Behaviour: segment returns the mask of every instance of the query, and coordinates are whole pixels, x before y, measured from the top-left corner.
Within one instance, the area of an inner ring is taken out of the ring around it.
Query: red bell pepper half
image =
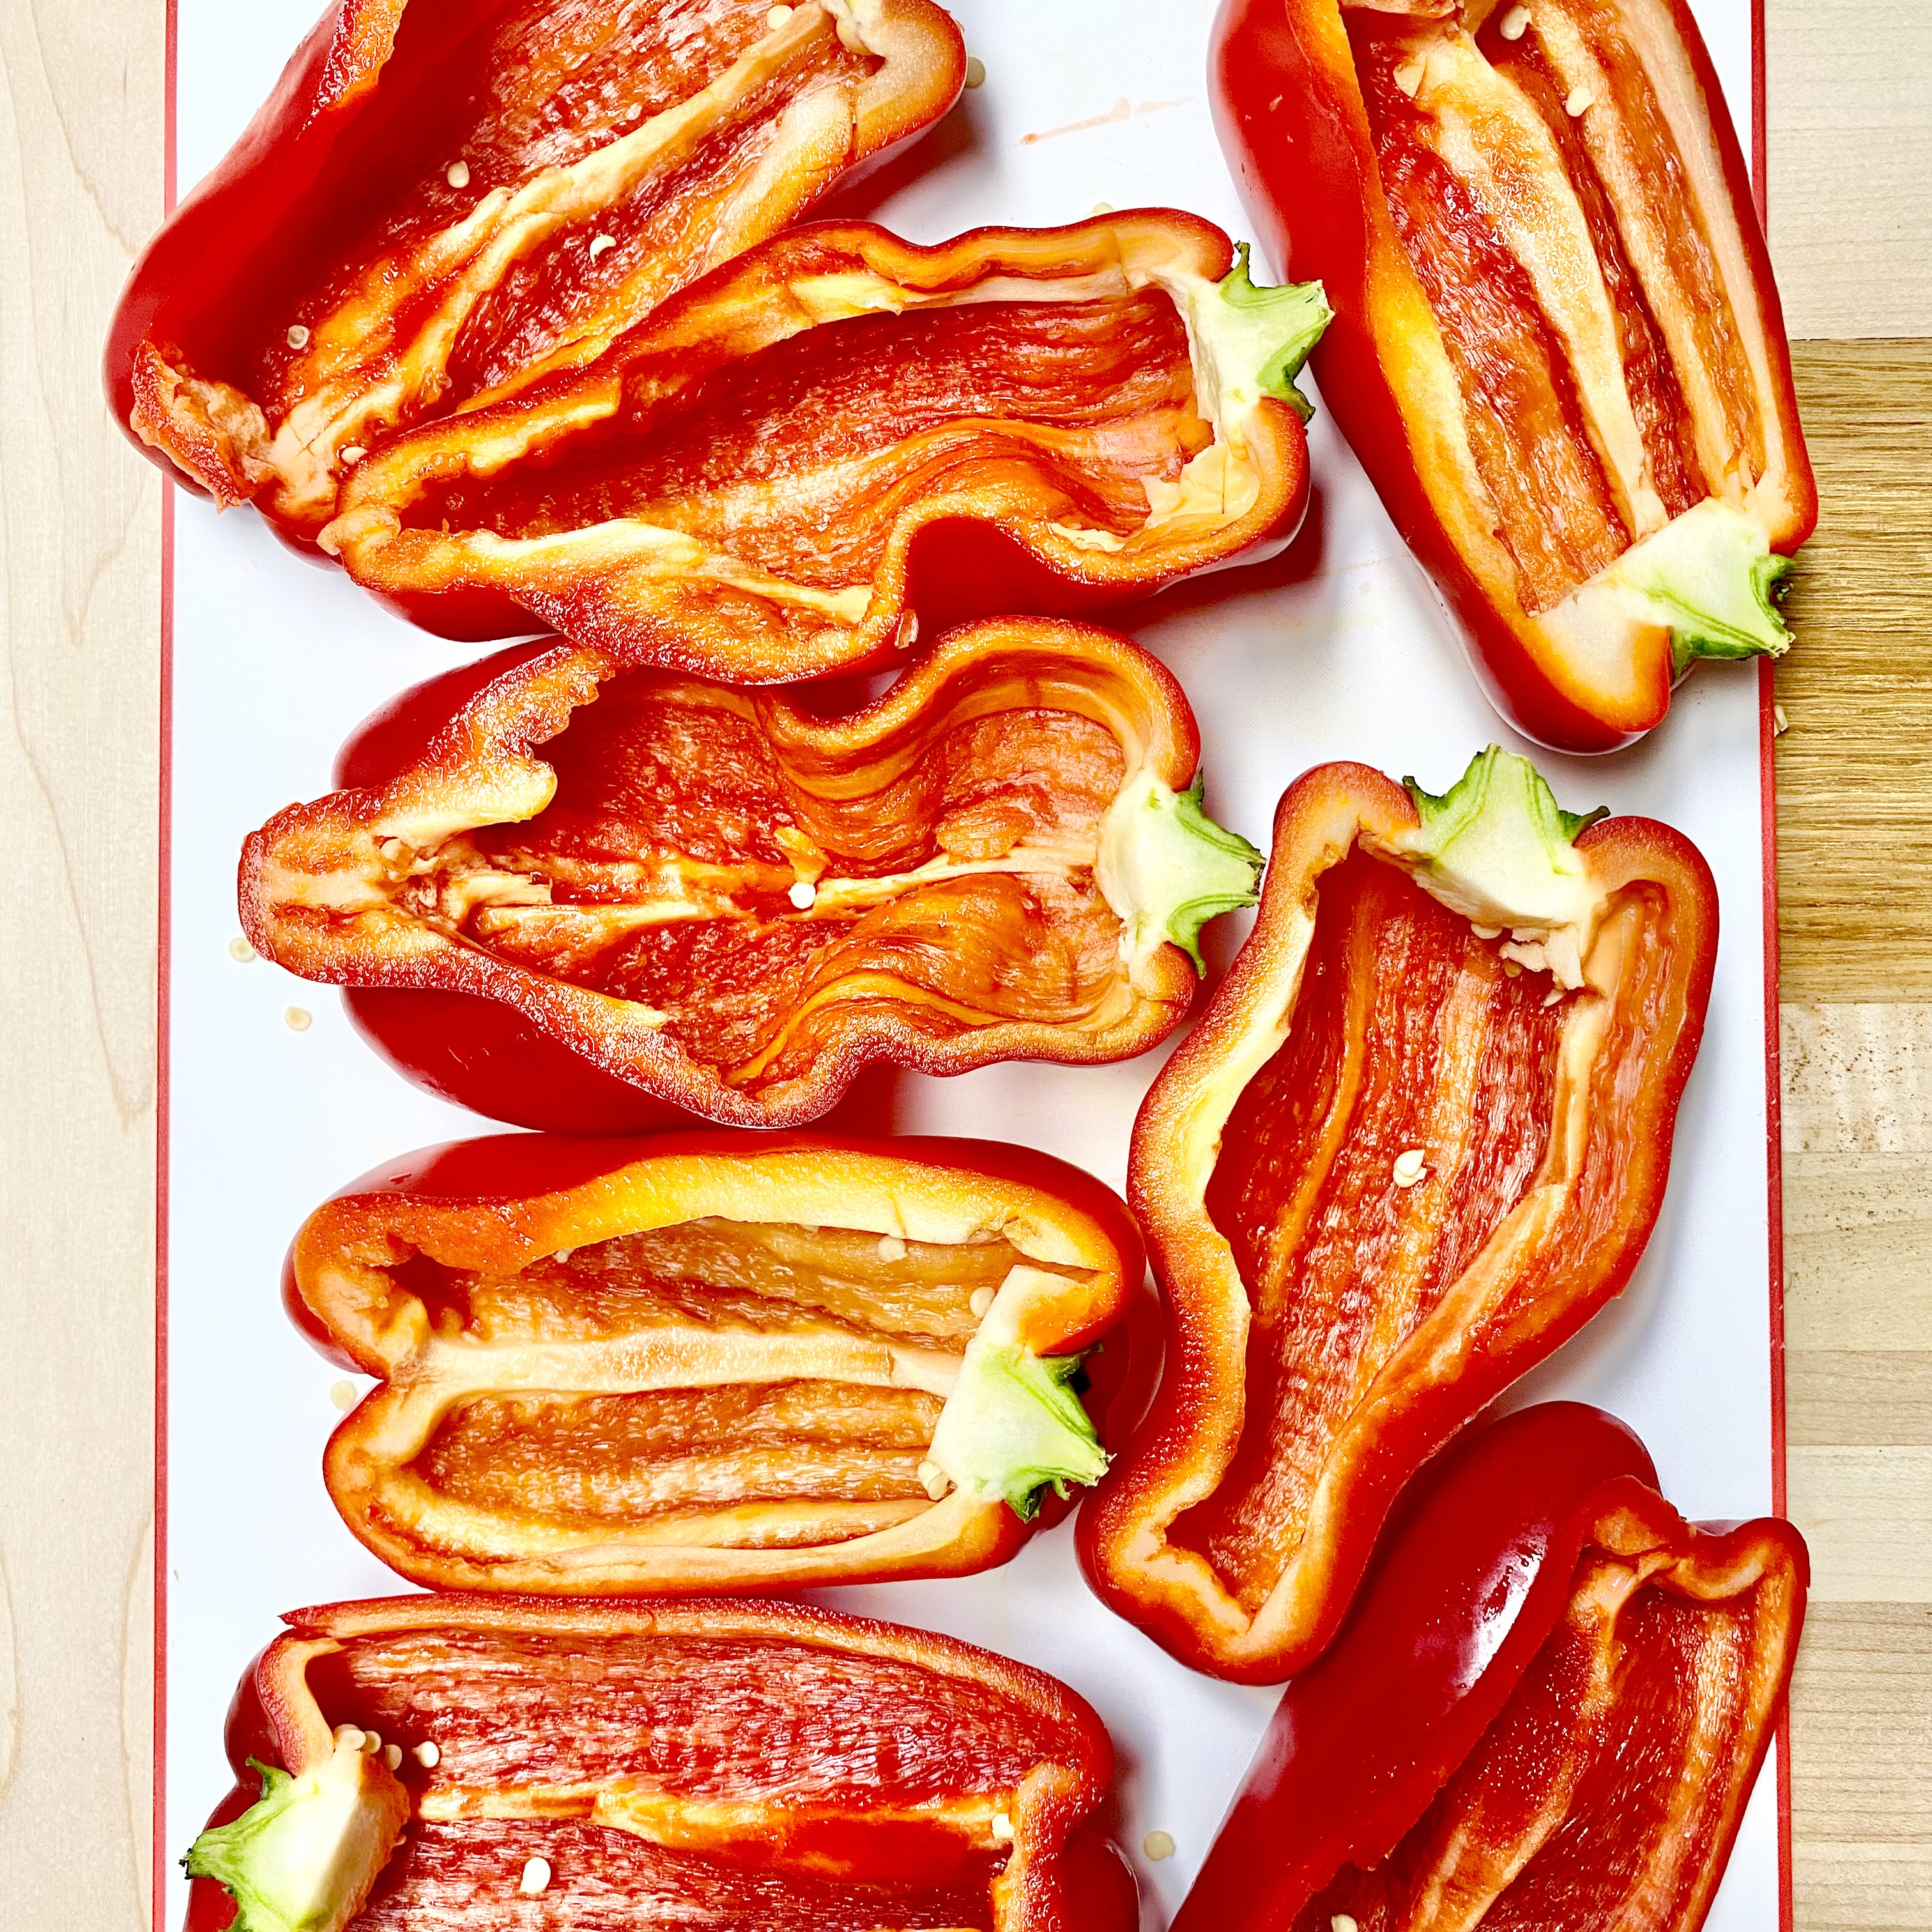
[[[1534,739],[1574,751],[1610,749],[1661,721],[1674,683],[1696,659],[1781,652],[1789,639],[1769,592],[1816,520],[1816,495],[1798,416],[1781,314],[1744,162],[1711,64],[1685,0],[1224,0],[1214,54],[1220,131],[1261,233],[1294,276],[1322,278],[1336,313],[1315,363],[1322,392],[1400,530],[1466,628],[1472,662],[1502,713]]]
[[[135,268],[112,323],[105,368],[114,410],[132,437],[220,507],[253,499],[287,534],[310,538],[334,512],[338,484],[364,454],[403,424],[516,392],[544,371],[577,366],[679,287],[786,225],[844,176],[944,115],[964,83],[964,46],[951,18],[926,0],[638,0],[590,7],[562,0],[336,0],[236,146],[162,227]]]
[[[307,978],[380,992],[373,1028],[404,1068],[482,1112],[524,1124],[598,1132],[663,1124],[681,1109],[735,1126],[795,1126],[824,1114],[870,1060],[947,1074],[1012,1058],[1104,1062],[1142,1052],[1179,1023],[1196,988],[1202,921],[1250,900],[1260,855],[1201,812],[1196,728],[1180,688],[1156,661],[1121,638],[1088,627],[1016,619],[956,632],[874,705],[836,721],[808,715],[783,699],[645,669],[615,648],[527,648],[410,699],[372,728],[370,756],[351,748],[356,788],[284,811],[247,842],[240,872],[241,915],[257,950]]]
[[[308,1216],[291,1249],[284,1292],[298,1323],[334,1358],[380,1380],[331,1438],[323,1470],[330,1496],[355,1535],[394,1570],[423,1586],[572,1595],[813,1586],[973,1572],[1007,1561],[1075,1484],[1091,1484],[1144,1403],[1151,1366],[1146,1298],[1139,1239],[1119,1198],[1086,1174],[1033,1150],[966,1140],[754,1136],[717,1131],[632,1140],[512,1135],[425,1151],[352,1184]]]
[[[923,248],[870,225],[817,225],[754,248],[652,313],[598,356],[498,404],[427,424],[357,467],[320,542],[362,584],[428,628],[460,637],[514,636],[542,627],[738,683],[780,682],[886,663],[922,628],[1014,611],[1071,614],[1144,596],[1185,575],[1288,541],[1306,505],[1306,406],[1293,381],[1328,315],[1316,288],[1256,289],[1225,234],[1187,214],[1142,209],[1052,230],[985,229]]]
[[[1284,794],[1257,923],[1202,1020],[1150,1089],[1134,1130],[1128,1192],[1168,1302],[1168,1352],[1151,1417],[1082,1511],[1078,1534],[1089,1576],[1110,1604],[1196,1668],[1248,1682],[1277,1682],[1306,1666],[1334,1636],[1394,1498],[1416,1469],[1504,1388],[1576,1331],[1628,1282],[1662,1205],[1677,1106],[1700,1041],[1718,941],[1716,890],[1701,856],[1674,830],[1641,818],[1592,820],[1561,812],[1532,766],[1492,747],[1440,798],[1355,764],[1316,767]]]
[[[194,1880],[187,1932],[494,1932],[507,1925],[571,1932],[694,1924],[782,1932],[984,1928],[984,1932],[1132,1932],[1135,1884],[1094,1820],[1112,1781],[1112,1745],[1092,1709],[1053,1678],[951,1639],[782,1604],[696,1600],[571,1606],[449,1594],[341,1604],[292,1613],[238,1689],[226,1739],[237,1786],[183,1861]]]
[[[1288,1685],[1232,1810],[1174,1923],[1174,1932],[1405,1932],[1480,1924],[1532,1932],[1697,1932],[1712,1904],[1785,1694],[1802,1628],[1809,1565],[1802,1538],[1774,1518],[1705,1528],[1688,1524],[1658,1494],[1650,1457],[1623,1424],[1583,1405],[1552,1402],[1518,1412],[1457,1444],[1407,1492],[1350,1620],[1334,1648]]]

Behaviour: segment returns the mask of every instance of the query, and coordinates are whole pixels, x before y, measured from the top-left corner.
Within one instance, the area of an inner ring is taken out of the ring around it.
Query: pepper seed
[[[446,171],[446,179],[451,188],[460,190],[470,184],[470,171],[466,162],[458,160],[450,164]]]
[[[1396,1185],[1405,1189],[1412,1186],[1420,1180],[1427,1168],[1424,1150],[1412,1148],[1400,1154],[1393,1163],[1392,1176]]]
[[[551,1868],[548,1861],[542,1857],[532,1857],[525,1863],[518,1888],[523,1894],[533,1896],[541,1894],[548,1886],[551,1876]]]
[[[1171,1857],[1176,1850],[1175,1840],[1166,1831],[1156,1829],[1149,1832],[1144,1838],[1142,1847],[1144,1855],[1151,1861],[1160,1862]]]

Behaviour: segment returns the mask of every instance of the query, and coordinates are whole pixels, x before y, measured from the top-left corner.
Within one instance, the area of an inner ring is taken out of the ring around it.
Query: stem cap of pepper
[[[1198,291],[1190,304],[1190,322],[1212,374],[1216,392],[1213,412],[1220,419],[1239,416],[1264,395],[1287,403],[1304,424],[1312,418],[1314,408],[1295,385],[1304,364],[1334,316],[1319,280],[1270,286],[1255,284],[1250,268],[1250,244],[1236,244],[1236,264],[1221,280]]]
[[[970,1340],[928,1448],[928,1460],[969,1494],[1001,1496],[1023,1522],[1033,1518],[1048,1484],[1064,1497],[1068,1484],[1090,1484],[1104,1474],[1110,1458],[1100,1445],[1094,1424],[1071,1385],[1084,1358],[1079,1354],[1042,1357],[1025,1345],[1011,1316],[1034,1270],[1013,1269]]]
[[[382,1757],[346,1738],[338,1741],[329,1758],[298,1774],[250,1759],[261,1780],[261,1795],[255,1804],[229,1823],[205,1830],[181,1862],[189,1876],[212,1879],[230,1891],[238,1904],[231,1932],[340,1932],[359,1912],[401,1836],[410,1809],[407,1795]]]
[[[1603,898],[1575,845],[1576,837],[1608,808],[1580,814],[1562,810],[1542,776],[1528,760],[1492,744],[1474,758],[1455,785],[1441,796],[1429,794],[1411,777],[1404,781],[1418,814],[1418,828],[1388,842],[1386,850],[1431,896],[1481,928],[1510,932],[1512,946],[1546,946],[1555,934],[1568,933],[1579,957],[1587,947]],[[1557,976],[1566,986],[1580,983],[1580,972],[1562,971]],[[1523,963],[1555,967],[1555,961],[1539,956]]]
[[[1201,926],[1220,913],[1255,904],[1264,856],[1244,838],[1209,819],[1202,808],[1204,776],[1198,772],[1188,791],[1177,794],[1151,772],[1144,771],[1127,781],[1110,806],[1101,829],[1096,877],[1104,898],[1125,926],[1121,956],[1136,964],[1167,940],[1182,948],[1200,974],[1206,970],[1198,942]]]

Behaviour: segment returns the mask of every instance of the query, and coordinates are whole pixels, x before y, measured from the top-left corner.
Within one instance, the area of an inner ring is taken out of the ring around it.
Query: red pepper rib
[[[1649,1458],[1624,1426],[1598,1410],[1562,1402],[1524,1410],[1460,1442],[1406,1494],[1349,1622],[1334,1648],[1290,1684],[1219,1837],[1175,1922],[1175,1932],[1327,1932],[1344,1917],[1366,1932],[1421,1932],[1453,1899],[1462,1922],[1600,1932],[1640,1923],[1649,1932],[1696,1932],[1710,1906],[1782,1702],[1801,1631],[1809,1564],[1798,1532],[1774,1519],[1706,1531],[1688,1524],[1656,1493]]]
[[[1414,1472],[1489,1401],[1576,1330],[1628,1281],[1662,1204],[1676,1106],[1700,1040],[1717,943],[1716,892],[1702,859],[1678,834],[1649,820],[1624,818],[1592,826],[1575,842],[1597,911],[1581,950],[1582,986],[1568,994],[1425,893],[1390,856],[1418,820],[1408,796],[1378,772],[1342,764],[1308,772],[1282,798],[1258,921],[1204,1016],[1150,1089],[1134,1132],[1128,1192],[1168,1304],[1168,1355],[1150,1419],[1082,1513],[1081,1555],[1096,1589],[1118,1611],[1197,1668],[1248,1682],[1276,1682],[1305,1667],[1333,1639],[1394,1497]]]
[[[1638,598],[1628,582],[1648,543],[1687,513],[1718,505],[1736,518],[1726,592],[1749,608],[1816,524],[1816,494],[1799,423],[1781,314],[1744,163],[1708,58],[1684,0],[1446,0],[1439,6],[1368,0],[1224,0],[1215,52],[1220,131],[1258,229],[1292,275],[1322,279],[1336,316],[1315,354],[1321,390],[1400,530],[1466,626],[1472,664],[1501,712],[1534,739],[1574,751],[1608,750],[1656,725],[1689,658],[1784,648],[1767,605],[1743,632],[1714,627],[1712,578],[1681,560]]]
[[[1234,260],[1225,234],[1174,211],[1145,210],[1046,230],[987,229],[920,248],[870,225],[816,225],[750,250],[656,310],[594,361],[397,440],[344,482],[339,514],[319,539],[361,583],[427,627],[457,637],[512,636],[540,626],[647,661],[754,684],[889,663],[923,628],[1015,610],[1072,614],[1146,596],[1186,574],[1292,537],[1306,507],[1308,478],[1303,425],[1288,401],[1246,391],[1214,364],[1216,336],[1195,322]]]
[[[876,704],[836,722],[812,718],[782,700],[641,669],[617,650],[562,646],[514,654],[388,778],[285,810],[247,842],[240,872],[241,914],[263,954],[311,980],[390,992],[386,1040],[404,1066],[482,1112],[526,1124],[604,1130],[662,1124],[678,1108],[734,1125],[788,1126],[816,1118],[874,1059],[946,1074],[1013,1057],[1094,1062],[1136,1054],[1167,1034],[1190,1004],[1196,976],[1188,956],[1155,931],[1137,938],[1096,876],[1103,820],[1131,779],[1182,792],[1194,773],[1198,739],[1180,688],[1152,658],[1104,632],[1011,620],[954,634]],[[488,1002],[515,1018],[515,1036],[470,1030]],[[580,1083],[560,1094],[550,1077],[560,1062]]]
[[[480,8],[454,0],[338,0],[297,53],[249,130],[157,235],[135,269],[113,320],[105,365],[112,403],[129,434],[220,506],[254,499],[287,535],[310,539],[334,513],[338,486],[366,452],[410,422],[517,393],[545,372],[578,367],[650,309],[721,261],[783,228],[849,172],[938,119],[964,84],[964,45],[951,19],[927,0],[806,0],[774,22],[766,0],[511,1]]]
[[[1099,1718],[1072,1690],[1042,1673],[947,1638],[784,1604],[712,1600],[562,1608],[528,1600],[448,1594],[341,1604],[296,1612],[242,1682],[229,1736],[238,1789],[221,1809],[232,1816],[244,1796],[250,1756],[301,1774],[331,1758],[344,1724],[401,1748],[402,1839],[351,1924],[358,1931],[541,1923],[565,1932],[700,1918],[724,1927],[980,1928],[988,1932],[1126,1932],[1133,1923],[1133,1884],[1094,1822],[1112,1781],[1112,1750]],[[195,1883],[189,1932],[222,1924],[226,1895],[206,1879]],[[540,1896],[520,1895],[519,1880],[532,1858],[549,1868]]]
[[[810,1586],[972,1572],[1007,1560],[1054,1510],[1024,1522],[1004,1498],[933,1482],[926,1458],[966,1346],[997,1296],[1018,1338],[1041,1357],[1100,1350],[1086,1402],[1105,1437],[1136,1418],[1149,1350],[1119,1324],[1141,1298],[1142,1249],[1123,1203],[1091,1178],[1030,1149],[913,1136],[885,1142],[713,1132],[583,1142],[518,1135],[430,1151],[343,1192],[310,1216],[291,1248],[286,1293],[297,1321],[336,1358],[380,1379],[332,1436],[323,1467],[330,1496],[353,1533],[388,1565],[418,1584],[567,1595]]]

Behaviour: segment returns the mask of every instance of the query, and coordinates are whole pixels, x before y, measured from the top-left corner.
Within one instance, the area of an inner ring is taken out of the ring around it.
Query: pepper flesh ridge
[[[460,1196],[396,1185],[338,1196],[309,1217],[290,1255],[290,1308],[324,1347],[382,1381],[338,1428],[324,1462],[329,1494],[353,1532],[393,1568],[422,1585],[573,1594],[829,1582],[968,1572],[1007,1559],[1030,1533],[998,1496],[929,1493],[926,1459],[964,1347],[1004,1282],[1006,1314],[1036,1355],[1078,1355],[1117,1323],[1138,1285],[1141,1250],[1124,1208],[1095,1181],[1046,1157],[967,1142],[746,1141],[718,1134],[610,1144],[592,1176],[546,1194],[527,1162],[546,1150],[518,1137],[469,1150],[495,1177]],[[1089,1396],[1097,1417],[1113,1422],[1107,1398]]]
[[[1120,1612],[1196,1667],[1248,1682],[1279,1682],[1317,1656],[1334,1635],[1400,1484],[1469,1417],[1580,1327],[1628,1281],[1660,1205],[1677,1100],[1696,1052],[1715,952],[1715,891],[1700,856],[1668,827],[1629,818],[1591,826],[1575,842],[1602,908],[1583,956],[1584,988],[1568,998],[1429,898],[1388,858],[1418,823],[1411,800],[1377,772],[1348,765],[1316,767],[1283,795],[1258,923],[1203,1018],[1155,1082],[1136,1124],[1128,1192],[1168,1303],[1169,1360],[1150,1418],[1082,1512],[1080,1554],[1096,1589]],[[1418,1148],[1426,1157],[1420,1180],[1402,1186],[1397,1157]]]
[[[700,1908],[760,1924],[987,1928],[987,1932],[1123,1932],[1132,1922],[1130,1885],[1091,1900],[1074,1886],[1090,1816],[1110,1786],[1112,1753],[1097,1718],[1072,1691],[1042,1674],[949,1639],[782,1604],[718,1601],[559,1609],[526,1600],[446,1595],[335,1605],[292,1614],[238,1693],[228,1742],[239,1783],[248,1756],[305,1769],[346,1723],[401,1744],[412,1819],[356,1928],[500,1923],[527,1858],[549,1863],[544,1922],[590,1932],[620,1910],[626,1924],[682,1923]],[[222,1894],[198,1882],[188,1917],[194,1932],[217,1923]],[[406,1748],[426,1737],[439,1747],[436,1765],[423,1768]]]
[[[1172,1030],[1192,996],[1192,964],[1171,942],[1140,953],[1093,875],[1102,823],[1113,796],[1144,770],[1179,792],[1192,776],[1198,742],[1183,694],[1155,660],[1103,632],[1012,620],[958,633],[875,705],[835,724],[809,718],[778,700],[631,669],[616,652],[561,647],[509,665],[459,710],[442,734],[390,782],[288,808],[248,840],[242,862],[241,913],[256,950],[307,977],[353,986],[466,991],[505,1001],[585,1060],[674,1105],[736,1125],[793,1125],[824,1112],[871,1058],[946,1072],[1010,1057],[1107,1060],[1138,1052]]]
[[[1648,1932],[1696,1932],[1715,1892],[1784,1694],[1802,1629],[1808,1565],[1802,1540],[1787,1522],[1769,1520],[1704,1529],[1687,1524],[1655,1491],[1656,1472],[1641,1443],[1616,1418],[1582,1405],[1557,1402],[1525,1408],[1460,1438],[1406,1490],[1347,1624],[1332,1648],[1291,1682],[1175,1924],[1175,1932],[1322,1932],[1352,1919],[1366,1932],[1418,1932],[1444,1920],[1590,1932],[1640,1924]]]
[[[852,168],[938,119],[964,84],[964,47],[950,17],[923,0],[804,0],[775,26],[762,0],[631,0],[614,9],[572,0],[523,0],[484,20],[439,0],[392,0],[373,22],[368,7],[345,3],[323,20],[243,140],[158,236],[124,295],[108,348],[109,385],[130,432],[224,506],[254,497],[290,532],[310,537],[329,519],[352,446],[376,447],[398,425],[518,392],[544,373],[589,360],[623,328],[716,264],[783,228]]]
[[[1317,354],[1324,392],[1404,532],[1473,633],[1472,657],[1500,709],[1534,737],[1573,749],[1608,749],[1659,721],[1684,657],[1706,650],[1687,629],[1678,653],[1664,609],[1576,595],[1665,523],[1713,497],[1748,520],[1774,554],[1795,550],[1816,522],[1816,494],[1798,424],[1778,302],[1734,136],[1694,21],[1678,0],[1554,0],[1526,9],[1442,8],[1439,18],[1330,0],[1290,0],[1285,16],[1251,0],[1229,0],[1218,34],[1223,134],[1253,194],[1256,214],[1296,274],[1322,276],[1339,315]],[[1768,607],[1759,649],[1782,647]]]
[[[1568,1610],[1478,1747],[1402,1843],[1372,1868],[1346,1868],[1294,1919],[1294,1932],[1329,1932],[1335,1916],[1348,1914],[1365,1932],[1418,1932],[1438,1924],[1438,1900],[1448,1894],[1470,1918],[1572,1932],[1609,1932],[1637,1922],[1659,1932],[1690,1932],[1708,1911],[1795,1652],[1792,1598],[1802,1595],[1782,1525],[1755,1523],[1720,1537],[1669,1522],[1670,1506],[1642,1491],[1607,1503],[1579,1563]]]
[[[752,249],[632,329],[598,360],[490,408],[424,427],[357,469],[322,540],[359,581],[430,628],[465,637],[510,636],[537,624],[741,683],[788,680],[886,663],[908,644],[908,611],[926,628],[1012,610],[1064,614],[1145,596],[1184,575],[1292,535],[1306,502],[1306,435],[1292,403],[1271,392],[1226,400],[1216,356],[1236,352],[1206,310],[1234,261],[1228,237],[1195,218],[1157,209],[1096,218],[1062,230],[982,230],[933,248],[915,248],[871,225],[816,225]]]

